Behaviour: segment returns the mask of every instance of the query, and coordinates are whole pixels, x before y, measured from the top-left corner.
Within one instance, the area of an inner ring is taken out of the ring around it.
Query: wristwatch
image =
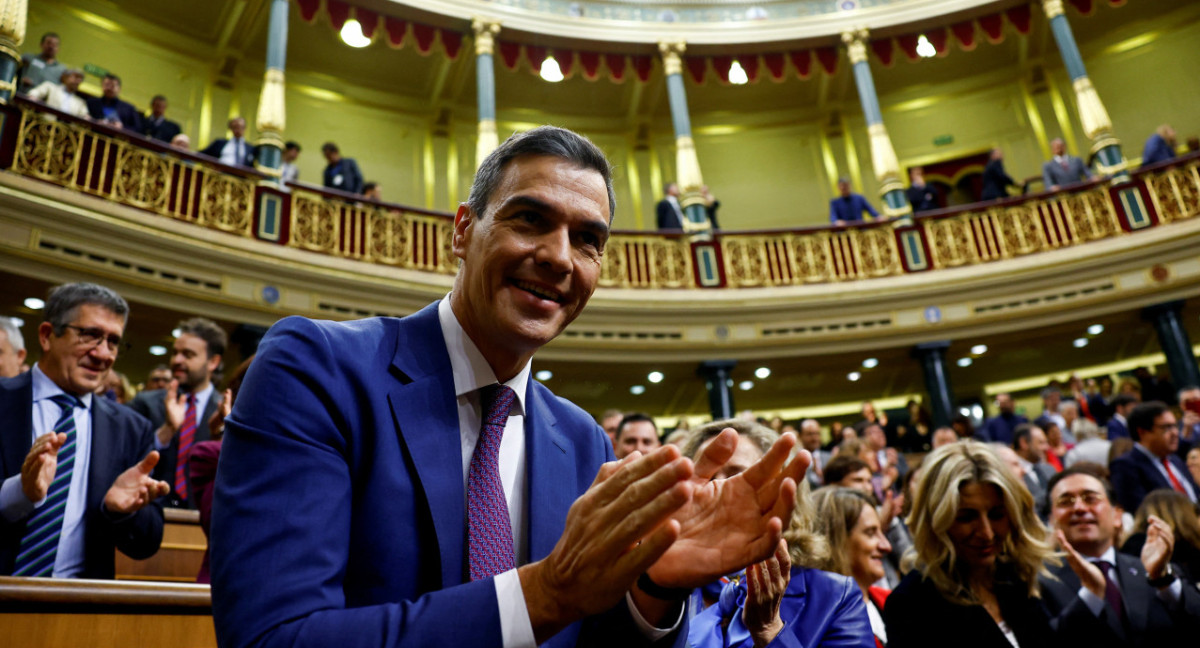
[[[1152,587],[1156,589],[1162,589],[1170,585],[1175,580],[1176,576],[1169,562],[1163,574],[1163,575],[1157,578],[1151,578],[1147,574],[1147,583]]]
[[[638,577],[637,584],[640,589],[647,594],[657,599],[669,601],[681,601],[687,599],[694,589],[688,588],[671,588],[662,586],[656,583],[644,572]]]

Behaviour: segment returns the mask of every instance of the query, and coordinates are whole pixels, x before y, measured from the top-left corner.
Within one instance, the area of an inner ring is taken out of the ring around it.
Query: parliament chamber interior
[[[1179,438],[1159,467],[1165,487],[1191,500],[1191,514],[1173,527],[1175,562],[1193,568],[1180,604],[1189,615],[1200,569],[1196,505],[1200,475],[1200,231],[1200,4],[1187,0],[215,0],[0,0],[0,319],[0,395],[53,351],[63,329],[50,314],[56,285],[100,284],[129,303],[117,357],[94,395],[160,424],[136,402],[192,374],[178,370],[180,341],[219,327],[220,362],[202,369],[216,399],[242,376],[268,330],[287,316],[339,321],[408,317],[448,295],[471,260],[460,253],[457,218],[487,157],[512,135],[552,124],[589,138],[611,162],[611,228],[586,311],[535,354],[529,376],[603,425],[619,458],[625,427],[650,423],[649,448],[687,443],[709,422],[735,418],[798,437],[815,461],[798,498],[838,486],[822,470],[842,452],[860,454],[873,476],[867,492],[880,515],[917,524],[918,471],[949,442],[1012,446],[1020,460],[1069,472],[1087,443],[1103,441],[1103,476],[1118,452],[1140,453],[1134,407],[1162,402]],[[193,646],[274,644],[214,630],[208,571],[209,513],[186,495],[186,446],[172,462],[158,548],[136,559],[117,549],[104,576],[52,567],[20,576],[26,522],[0,497],[0,622],[11,646],[110,645],[130,640]],[[0,455],[7,497],[23,498],[22,461],[33,439],[22,418],[5,417]],[[1022,465],[1042,522],[1054,524],[1056,480]],[[189,412],[185,428],[218,440],[222,427]],[[1134,503],[1123,532],[1155,533]],[[888,644],[882,617],[871,607],[872,642]],[[267,590],[279,575],[242,565]],[[399,636],[358,638],[366,645],[407,645]],[[193,438],[153,442],[165,457]],[[1115,498],[1126,498],[1114,466]]]

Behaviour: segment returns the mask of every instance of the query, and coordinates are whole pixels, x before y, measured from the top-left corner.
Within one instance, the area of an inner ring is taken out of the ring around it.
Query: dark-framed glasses
[[[122,340],[121,336],[114,334],[106,334],[101,328],[87,327],[81,327],[67,324],[66,327],[75,331],[79,338],[81,344],[88,347],[93,347],[98,345],[102,340],[106,343],[108,350],[114,353],[122,351],[127,351],[131,348],[131,344]]]

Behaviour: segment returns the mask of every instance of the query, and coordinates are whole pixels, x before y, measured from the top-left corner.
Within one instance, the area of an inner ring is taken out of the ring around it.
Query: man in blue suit
[[[797,440],[788,434],[758,463],[731,480],[709,481],[734,452],[738,435],[727,429],[693,465],[672,447],[615,461],[610,440],[588,415],[529,378],[532,355],[578,316],[595,288],[614,206],[610,164],[593,144],[569,131],[544,126],[508,139],[481,164],[469,197],[456,214],[451,248],[462,262],[450,296],[406,318],[337,323],[288,318],[265,336],[227,424],[213,507],[212,552],[214,619],[222,646],[417,646],[643,645],[658,642],[681,645],[686,636],[683,603],[691,589],[772,554],[809,461],[807,453],[785,462]]]
[[[1193,503],[1197,502],[1198,491],[1185,464],[1175,453],[1179,443],[1179,428],[1173,413],[1163,402],[1151,401],[1134,407],[1129,417],[1129,428],[1134,431],[1135,445],[1133,450],[1113,460],[1110,466],[1111,479],[1121,506],[1127,511],[1137,511],[1144,497],[1150,492],[1157,489],[1172,489],[1185,495]]]
[[[1092,173],[1079,157],[1067,155],[1063,139],[1057,138],[1051,142],[1052,159],[1047,161],[1043,165],[1043,179],[1045,191],[1055,191],[1064,186],[1086,181],[1092,178]]]
[[[16,377],[0,380],[0,465],[4,482],[0,489],[0,574],[36,577],[114,578],[114,548],[136,559],[148,558],[158,550],[163,534],[163,513],[158,498],[169,490],[167,484],[150,477],[159,455],[152,448],[153,431],[148,419],[95,394],[116,359],[129,308],[123,298],[105,287],[82,283],[59,286],[49,294],[37,335],[43,354],[33,369]]]
[[[849,180],[843,177],[838,179],[838,186],[839,196],[830,201],[830,223],[836,225],[844,225],[851,223],[863,221],[863,211],[867,212],[873,219],[878,218],[878,213],[861,194],[852,193]]]

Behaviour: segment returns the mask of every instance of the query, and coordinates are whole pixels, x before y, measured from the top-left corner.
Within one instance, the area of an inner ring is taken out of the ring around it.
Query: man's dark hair
[[[1111,404],[1114,409],[1138,403],[1139,399],[1134,395],[1126,393],[1120,393],[1112,399]]]
[[[335,143],[331,142],[326,142],[322,147],[322,152],[331,152],[336,153],[340,152],[338,147]]]
[[[1048,497],[1061,480],[1073,475],[1084,475],[1094,478],[1100,482],[1107,497],[1112,504],[1119,506],[1112,484],[1107,478],[1108,470],[1101,465],[1089,462],[1078,462],[1051,477],[1047,484],[1046,492]],[[1052,500],[1048,505],[1053,506]]]
[[[648,422],[654,427],[656,436],[658,435],[658,429],[653,419],[645,413],[637,412],[625,415],[622,419],[617,429],[616,438],[619,440],[627,424],[638,422]]]
[[[166,102],[167,100],[165,96],[160,94],[156,94],[152,99],[151,101],[152,105],[153,103],[161,100],[162,101]]]
[[[181,334],[189,334],[200,338],[205,342],[209,358],[215,355],[224,355],[227,344],[227,334],[221,327],[211,320],[200,317],[195,317],[182,322],[177,326]]]
[[[1015,427],[1013,431],[1013,439],[1011,447],[1015,450],[1020,450],[1020,441],[1024,440],[1027,445],[1030,443],[1032,431],[1036,427],[1034,424],[1026,423],[1022,423]]]
[[[60,336],[64,334],[66,326],[77,317],[79,307],[88,304],[97,305],[124,319],[128,318],[129,308],[127,303],[120,295],[108,288],[93,283],[74,283],[57,286],[49,292],[43,311],[43,321],[51,323],[55,335]]]
[[[297,142],[293,141],[289,141],[285,143],[284,150],[292,150],[301,151],[301,146]]]
[[[368,193],[378,187],[378,182],[367,182],[363,184],[361,193],[364,195]]]
[[[103,78],[106,80],[110,79],[115,81],[119,84],[121,84],[121,79],[118,75],[111,73],[106,73]]]
[[[531,130],[515,134],[510,137],[484,159],[476,173],[466,204],[480,217],[485,215],[489,200],[502,179],[505,168],[515,159],[526,156],[552,156],[566,160],[583,169],[598,171],[603,179],[607,189],[610,224],[615,214],[616,205],[611,165],[601,150],[585,137],[566,129],[550,126],[541,126]]]
[[[849,475],[869,468],[868,464],[863,460],[853,456],[845,456],[840,454],[832,459],[831,459],[824,469],[824,484],[828,486],[838,484]]]
[[[1169,411],[1169,407],[1161,401],[1150,401],[1136,405],[1128,416],[1128,426],[1135,440],[1140,440],[1141,430],[1149,431],[1153,429],[1156,419],[1164,413]]]
[[[43,34],[38,44],[44,43],[48,38],[55,38],[61,40],[61,37],[55,32],[47,32]]]

